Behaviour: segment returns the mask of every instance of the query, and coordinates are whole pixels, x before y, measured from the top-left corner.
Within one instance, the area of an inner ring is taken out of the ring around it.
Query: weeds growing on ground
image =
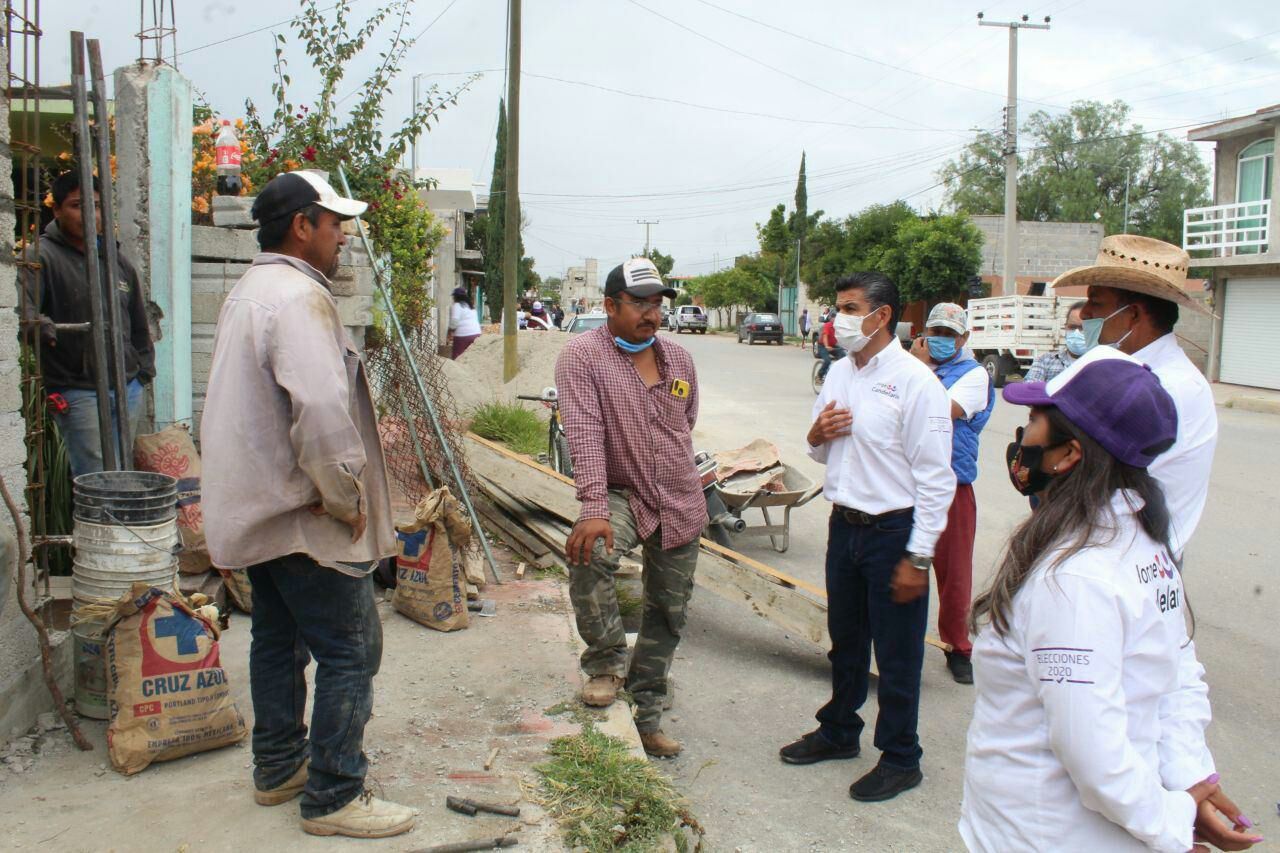
[[[472,416],[471,430],[481,437],[505,444],[518,453],[536,457],[546,452],[547,426],[535,412],[513,403],[494,402],[477,407]]]
[[[624,741],[603,734],[587,723],[580,734],[556,739],[549,748],[551,760],[535,768],[541,778],[541,804],[559,821],[567,847],[580,847],[592,852],[615,851],[638,853],[655,849],[670,835],[682,853],[689,853],[688,839],[682,828],[688,826],[699,836],[702,830],[669,780],[648,762],[632,755]]]

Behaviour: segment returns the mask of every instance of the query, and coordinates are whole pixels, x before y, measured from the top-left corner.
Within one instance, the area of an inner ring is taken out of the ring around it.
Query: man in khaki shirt
[[[262,805],[279,805],[301,794],[302,827],[310,834],[381,838],[412,829],[414,810],[375,798],[363,787],[368,765],[361,746],[372,705],[372,680],[381,662],[382,636],[370,573],[379,560],[395,552],[388,482],[365,366],[342,326],[328,277],[335,274],[344,237],[340,223],[365,211],[365,203],[339,197],[316,173],[296,172],[276,176],[253,204],[261,252],[228,295],[219,317],[201,434],[204,467],[203,495],[209,551],[216,567],[247,570],[253,586],[250,680],[255,719],[253,734],[255,800]],[[305,669],[311,656],[318,662],[310,738],[304,720],[306,693]]]

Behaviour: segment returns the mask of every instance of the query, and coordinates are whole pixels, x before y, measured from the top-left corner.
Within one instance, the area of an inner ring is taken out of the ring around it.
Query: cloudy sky
[[[809,207],[839,216],[903,197],[924,211],[941,203],[935,170],[972,138],[972,128],[998,128],[1005,99],[1007,30],[977,26],[979,9],[992,21],[1052,16],[1051,31],[1024,31],[1019,38],[1021,111],[1061,112],[1075,99],[1125,99],[1144,129],[1178,129],[1280,102],[1280,27],[1272,0],[1223,0],[1217,3],[1075,0],[849,2],[840,0],[524,0],[521,195],[527,219],[526,248],[545,277],[592,256],[608,267],[644,246],[642,219],[654,220],[653,243],[676,258],[676,273],[704,274],[755,247],[755,227],[779,201],[791,205],[801,150],[808,152]],[[420,166],[473,169],[478,190],[488,190],[498,101],[505,89],[505,0],[416,0],[409,33],[422,33],[393,92],[388,119],[399,122],[411,107],[411,73],[446,90],[461,86],[472,71],[482,74],[420,145]],[[246,97],[266,103],[272,76],[272,30],[292,35],[286,22],[300,8],[295,0],[177,0],[178,67],[217,110],[239,117]],[[136,6],[122,0],[44,0],[42,77],[45,83],[66,82],[68,30],[79,28],[102,40],[109,69],[138,57]],[[317,86],[295,42],[289,54],[296,102],[306,102]],[[382,42],[375,36],[373,51],[353,64],[342,93],[351,92],[372,65]],[[353,0],[352,17],[363,20],[380,0]]]

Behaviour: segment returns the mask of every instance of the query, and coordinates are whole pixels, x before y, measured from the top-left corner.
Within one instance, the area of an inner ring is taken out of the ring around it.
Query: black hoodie
[[[91,321],[91,313],[84,254],[69,244],[55,221],[46,226],[39,244],[40,269],[38,273],[23,269],[22,277],[28,317],[60,323],[79,323]],[[120,301],[121,327],[116,338],[122,343],[126,379],[148,382],[155,376],[155,361],[141,285],[136,269],[118,252],[118,273],[111,277],[112,291]],[[45,387],[51,390],[62,388],[95,389],[92,340],[89,332],[55,332],[48,324],[41,328],[41,363]],[[101,275],[106,275],[105,250],[99,249]],[[104,304],[104,312],[109,312],[109,306]]]

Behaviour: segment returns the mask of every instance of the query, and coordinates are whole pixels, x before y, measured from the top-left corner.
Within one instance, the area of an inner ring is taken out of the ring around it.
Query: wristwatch
[[[907,552],[905,558],[916,568],[927,573],[932,565],[933,561],[932,557]]]

